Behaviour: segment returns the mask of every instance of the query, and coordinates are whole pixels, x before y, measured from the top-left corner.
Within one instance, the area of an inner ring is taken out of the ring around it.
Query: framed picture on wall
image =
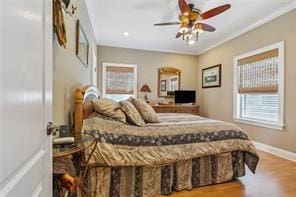
[[[88,41],[85,33],[79,21],[80,20],[77,20],[76,27],[76,55],[81,62],[82,62],[85,67],[88,67],[89,46],[89,42]]]
[[[166,80],[161,80],[161,82],[160,87],[161,91],[166,91]]]
[[[217,65],[203,69],[202,72],[202,88],[208,88],[221,87],[221,64],[219,64]]]

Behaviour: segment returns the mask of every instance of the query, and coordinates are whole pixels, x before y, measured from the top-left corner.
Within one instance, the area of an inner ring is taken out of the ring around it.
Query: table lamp
[[[144,92],[145,93],[145,97],[144,98],[146,102],[149,102],[147,95],[147,93],[151,93],[152,92],[150,88],[147,84],[145,84],[141,87],[140,92]]]

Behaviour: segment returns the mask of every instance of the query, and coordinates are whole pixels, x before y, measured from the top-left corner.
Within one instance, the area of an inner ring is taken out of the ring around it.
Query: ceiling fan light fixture
[[[211,9],[205,12],[201,12],[193,3],[187,3],[186,0],[178,0],[178,4],[179,6],[180,12],[178,16],[179,22],[175,22],[161,23],[155,24],[153,25],[158,26],[179,25],[179,28],[177,33],[175,37],[176,39],[181,38],[185,41],[187,45],[192,45],[198,42],[199,38],[199,34],[203,33],[204,31],[207,32],[213,32],[217,29],[216,28],[208,24],[202,22],[201,20],[209,19],[222,13],[229,9],[232,6],[229,4],[222,5]]]
[[[192,30],[192,33],[196,34],[197,33],[201,34],[202,33],[204,32],[202,29],[196,28]]]
[[[187,33],[189,30],[189,28],[187,27],[181,27],[179,30],[180,33]]]
[[[189,29],[186,23],[181,23],[180,26],[179,32],[183,34],[186,33],[190,32],[189,31]]]
[[[187,40],[191,39],[193,36],[191,33],[187,33],[184,35],[184,39]]]
[[[196,21],[199,16],[199,13],[194,11],[192,11],[190,15],[190,20],[192,21]]]

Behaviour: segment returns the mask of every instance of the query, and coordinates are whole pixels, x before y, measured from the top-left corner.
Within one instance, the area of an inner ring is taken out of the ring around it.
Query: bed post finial
[[[83,122],[83,103],[84,95],[83,90],[79,89],[76,89],[74,97],[75,102],[74,119],[74,135],[81,133],[82,126]]]

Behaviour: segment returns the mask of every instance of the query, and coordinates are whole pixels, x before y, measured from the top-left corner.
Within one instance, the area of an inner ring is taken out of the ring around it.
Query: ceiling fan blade
[[[197,23],[196,26],[197,28],[203,30],[203,31],[214,32],[216,30],[213,26],[203,23]]]
[[[182,36],[183,34],[179,32],[176,34],[176,38],[178,38]]]
[[[207,19],[215,16],[222,13],[223,12],[229,9],[231,6],[230,4],[226,4],[221,6],[220,6],[207,11],[201,14],[201,18],[203,19]]]
[[[180,9],[182,14],[189,15],[191,11],[190,6],[184,1],[186,0],[178,0],[179,6]]]
[[[156,26],[163,26],[174,25],[178,25],[181,23],[179,22],[168,22],[166,23],[158,23],[153,25]]]

